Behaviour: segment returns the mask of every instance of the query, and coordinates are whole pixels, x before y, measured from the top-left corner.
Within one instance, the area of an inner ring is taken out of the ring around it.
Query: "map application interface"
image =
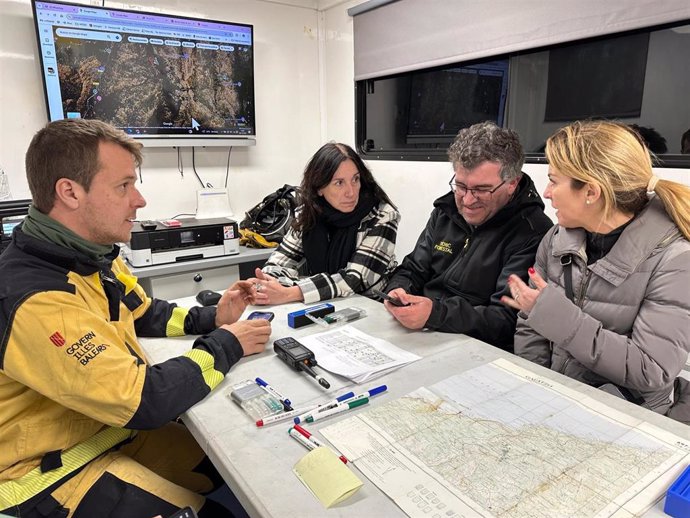
[[[222,136],[255,136],[255,126],[253,59],[253,26],[190,18],[72,4],[34,0],[33,7],[50,121],[68,118],[99,119],[120,128],[135,137],[151,137],[163,135]]]

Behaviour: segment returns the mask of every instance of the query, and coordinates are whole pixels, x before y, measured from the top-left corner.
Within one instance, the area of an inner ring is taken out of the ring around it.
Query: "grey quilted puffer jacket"
[[[654,197],[640,214],[626,227],[618,240],[606,256],[588,266],[586,255],[586,237],[584,229],[568,229],[558,226],[551,229],[541,242],[537,255],[535,269],[548,283],[529,315],[519,313],[515,340],[515,353],[525,358],[593,386],[611,383],[630,390],[633,395],[644,399],[643,406],[665,415],[674,400],[674,381],[686,362],[690,348],[690,243],[683,237],[658,198]],[[560,257],[572,254],[573,302],[566,297],[564,287],[564,271]]]

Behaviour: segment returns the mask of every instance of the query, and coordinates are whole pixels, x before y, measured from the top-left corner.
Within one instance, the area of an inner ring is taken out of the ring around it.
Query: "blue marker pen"
[[[376,395],[386,391],[387,389],[387,385],[382,385],[371,389],[361,394],[354,396],[350,399],[345,401],[348,402],[354,401],[365,398],[369,398]]]
[[[254,381],[271,395],[280,401],[283,405],[286,411],[291,411],[292,409],[290,400],[286,398],[261,378],[257,377]]]
[[[301,422],[305,422],[306,418],[317,412],[334,407],[341,402],[355,397],[354,392],[348,392],[336,398],[325,403],[319,405],[314,409],[310,411],[298,416],[294,418],[294,424],[300,424]]]

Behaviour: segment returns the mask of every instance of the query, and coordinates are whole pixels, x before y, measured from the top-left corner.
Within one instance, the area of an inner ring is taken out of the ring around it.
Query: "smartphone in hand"
[[[402,307],[409,306],[409,303],[404,303],[397,297],[393,297],[381,291],[376,289],[371,289],[372,293],[377,296],[389,302],[393,305],[398,307]]]
[[[264,319],[269,321],[269,322],[273,320],[274,316],[274,312],[260,311],[254,311],[248,315],[247,320]]]

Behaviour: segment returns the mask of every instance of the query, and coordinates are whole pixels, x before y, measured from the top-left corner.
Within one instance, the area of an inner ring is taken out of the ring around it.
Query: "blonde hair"
[[[119,145],[133,155],[136,165],[140,167],[142,160],[142,144],[129,137],[126,133],[102,121],[78,118],[60,120],[47,124],[33,137],[26,154],[25,163],[27,178],[32,197],[32,203],[40,211],[46,214],[52,209],[55,201],[55,183],[62,178],[67,178],[78,182],[87,192],[94,177],[103,165],[99,163],[99,142],[109,142]]]
[[[589,183],[599,186],[604,204],[604,214],[606,218],[615,210],[636,214],[642,210],[648,201],[647,188],[653,176],[652,157],[637,133],[626,125],[607,121],[578,121],[560,129],[546,141],[546,156],[549,164],[561,174],[571,178],[574,188],[578,189]],[[654,188],[666,211],[686,238],[690,240],[690,188],[677,182],[659,179]]]

